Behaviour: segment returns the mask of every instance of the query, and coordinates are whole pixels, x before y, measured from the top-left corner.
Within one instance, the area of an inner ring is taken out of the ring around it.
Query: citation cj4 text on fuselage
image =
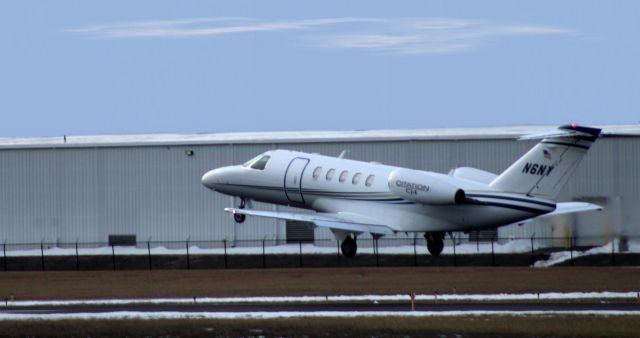
[[[438,173],[287,150],[268,151],[241,165],[218,168],[203,174],[202,183],[208,188],[224,194],[240,197],[240,206],[225,209],[239,224],[245,220],[245,215],[307,222],[315,226],[329,228],[341,243],[342,253],[349,258],[357,252],[356,237],[363,233],[379,236],[403,232],[424,232],[430,254],[439,255],[444,248],[444,233],[489,229],[553,215],[602,209],[598,205],[582,202],[554,202],[556,197],[602,130],[573,124],[562,126],[551,132],[524,136],[520,139],[540,139],[540,142],[499,175],[468,167],[456,168],[448,174]],[[252,200],[296,207],[309,210],[298,212],[287,212],[250,209]]]

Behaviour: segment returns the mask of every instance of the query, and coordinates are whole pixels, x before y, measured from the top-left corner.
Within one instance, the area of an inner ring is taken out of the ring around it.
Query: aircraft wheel
[[[431,232],[433,233],[425,233],[425,238],[427,242],[427,248],[431,255],[435,256],[439,256],[442,251],[443,251],[444,245],[444,235],[441,233],[435,233]]]
[[[247,216],[243,214],[239,214],[237,213],[233,215],[235,223],[243,223],[245,221],[246,217]]]
[[[347,236],[343,241],[341,245],[341,249],[343,256],[348,257],[354,257],[357,251],[357,244],[354,238],[350,236]]]
[[[237,223],[242,223],[245,221],[246,217],[246,215],[242,214],[234,213],[233,218],[234,216],[234,221]],[[244,209],[246,205],[246,202],[244,198],[242,198],[241,201],[240,205],[237,207],[240,209]]]

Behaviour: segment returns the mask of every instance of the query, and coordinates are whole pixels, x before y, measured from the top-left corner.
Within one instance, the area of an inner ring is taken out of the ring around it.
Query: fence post
[[[4,271],[7,271],[7,265],[6,248],[6,239],[5,242],[3,244],[3,261]]]
[[[570,237],[570,262],[571,266],[574,266],[573,249],[574,251],[574,236]]]
[[[114,245],[110,245],[112,246],[112,264],[113,270],[116,270],[116,266],[115,253],[115,247]]]
[[[187,269],[190,270],[190,261],[189,244],[189,237],[186,241],[186,253],[187,265]]]
[[[494,246],[495,236],[493,236],[491,240],[491,248],[492,262],[492,266],[495,266],[495,257]]]
[[[302,261],[302,241],[299,241],[299,267],[302,267],[303,266]]]
[[[226,270],[228,268],[227,251],[227,240],[225,239],[223,240],[224,248],[224,266]]]
[[[612,261],[612,266],[614,266],[616,265],[615,258],[615,238],[612,238],[611,243],[611,252],[612,258],[611,263]]]
[[[534,235],[532,235],[531,239],[530,237],[531,251],[531,266],[533,267],[535,263],[534,252]]]
[[[416,237],[414,234],[413,240],[414,262],[414,266],[417,266],[417,256],[416,241]]]
[[[44,252],[43,245],[44,247],[43,241],[44,243],[44,238],[41,242],[41,268],[43,272],[45,269]]]
[[[262,265],[263,269],[266,268],[266,263],[265,246],[265,240],[263,237],[262,244]]]
[[[152,270],[152,259],[150,249],[150,240],[147,241],[148,254],[148,258],[149,270]]]
[[[76,262],[76,270],[79,270],[79,260],[78,243],[78,239],[76,239],[75,246]]]
[[[454,267],[457,266],[457,260],[456,249],[456,245],[455,236],[451,236],[452,240],[453,254],[453,261]]]
[[[374,244],[374,248],[376,260],[376,267],[379,267],[379,260],[378,243],[378,238],[376,237],[373,238]]]

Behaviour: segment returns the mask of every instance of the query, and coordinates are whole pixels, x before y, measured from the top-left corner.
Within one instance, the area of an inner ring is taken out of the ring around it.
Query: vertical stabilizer
[[[491,182],[490,186],[503,191],[519,193],[553,199],[571,176],[582,159],[586,154],[592,144],[600,135],[601,129],[572,125],[559,126],[558,130],[548,133],[524,136],[520,139],[534,139],[543,138],[540,142]]]

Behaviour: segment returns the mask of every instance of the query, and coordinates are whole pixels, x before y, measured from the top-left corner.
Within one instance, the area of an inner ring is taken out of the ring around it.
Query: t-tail
[[[599,137],[601,129],[580,126],[573,124],[560,126],[557,131],[539,134],[527,135],[519,139],[542,139],[539,143],[490,183],[491,187],[507,192],[519,193],[544,198],[555,199],[560,190],[571,176],[595,140]]]

